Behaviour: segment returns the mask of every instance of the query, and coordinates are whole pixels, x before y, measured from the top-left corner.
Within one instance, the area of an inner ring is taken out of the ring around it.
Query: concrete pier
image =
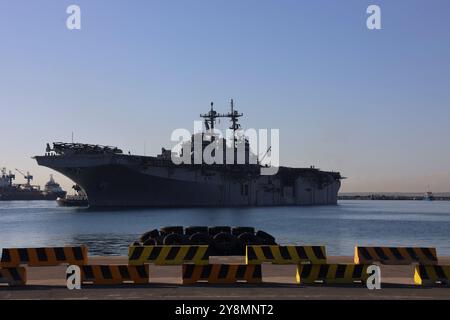
[[[368,290],[365,285],[327,285],[323,284],[307,285],[298,285],[295,278],[296,270],[296,265],[278,265],[264,264],[262,272],[263,276],[263,284],[250,284],[242,283],[226,285],[217,285],[202,283],[191,285],[182,285],[181,272],[181,266],[156,266],[150,265],[150,283],[143,285],[128,284],[111,286],[83,285],[81,290],[70,290],[66,289],[66,266],[32,268],[27,266],[28,278],[27,285],[23,287],[9,287],[5,285],[0,285],[0,299],[151,299],[279,299],[283,300],[294,299],[441,299],[450,299],[450,286],[423,286],[414,285],[414,266],[381,266],[382,290]],[[90,264],[127,264],[127,257],[90,257]],[[244,263],[244,257],[212,257],[210,263]],[[329,257],[328,262],[333,263],[353,263],[353,257]],[[440,264],[450,264],[450,257],[439,257]]]

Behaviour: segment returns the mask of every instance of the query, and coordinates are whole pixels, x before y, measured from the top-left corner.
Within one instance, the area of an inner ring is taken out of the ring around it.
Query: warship
[[[68,177],[83,189],[87,196],[90,207],[135,207],[139,206],[160,207],[192,207],[273,206],[318,205],[335,205],[342,178],[339,172],[329,171],[322,171],[314,167],[296,168],[279,166],[275,175],[262,175],[261,170],[264,166],[260,159],[255,163],[249,161],[254,156],[250,151],[248,139],[242,136],[245,146],[245,163],[220,163],[206,164],[203,160],[200,164],[178,163],[173,162],[173,151],[162,148],[161,154],[154,156],[136,155],[125,153],[120,148],[93,144],[53,142],[52,146],[48,143],[45,155],[34,157],[38,164],[52,169]],[[232,101],[230,113],[222,114],[215,111],[212,103],[210,112],[200,115],[204,120],[206,131],[192,135],[191,142],[200,134],[203,140],[201,153],[207,147],[208,143],[217,139],[213,133],[215,123],[219,117],[230,118],[232,131],[241,128],[238,119],[244,114],[236,112]],[[192,160],[197,156],[194,144],[189,142]],[[237,149],[237,141],[234,142],[229,148]]]

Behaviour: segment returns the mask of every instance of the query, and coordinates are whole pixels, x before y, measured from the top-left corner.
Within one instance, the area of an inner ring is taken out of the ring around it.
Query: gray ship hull
[[[337,196],[340,186],[340,174],[333,172],[326,172],[311,168],[303,169],[280,167],[278,175],[272,176],[259,176],[259,167],[251,166],[206,166],[183,165],[177,166],[153,157],[146,157],[117,154],[96,155],[40,156],[35,157],[39,164],[53,169],[63,174],[82,187],[88,197],[90,206],[105,207],[152,207],[257,206],[318,205],[330,205],[337,204]]]

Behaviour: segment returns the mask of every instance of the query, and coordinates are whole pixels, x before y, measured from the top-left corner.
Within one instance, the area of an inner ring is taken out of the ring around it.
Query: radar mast
[[[215,103],[211,102],[211,108],[209,112],[205,114],[200,114],[200,118],[201,117],[205,119],[204,121],[206,129],[211,131],[212,133],[214,130],[216,120],[216,118],[225,117],[225,115],[221,114],[214,110],[214,104]]]

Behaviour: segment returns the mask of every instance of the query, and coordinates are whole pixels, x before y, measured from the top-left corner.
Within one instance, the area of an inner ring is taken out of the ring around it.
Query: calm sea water
[[[0,247],[87,245],[91,255],[127,255],[127,246],[145,231],[163,226],[174,225],[217,225],[250,226],[271,233],[281,244],[299,244],[326,245],[329,255],[353,255],[354,245],[417,246],[432,246],[437,248],[438,254],[450,256],[450,202],[442,201],[342,201],[336,206],[263,208],[179,209],[99,210],[58,207],[56,203],[51,201],[19,202],[0,202]]]

